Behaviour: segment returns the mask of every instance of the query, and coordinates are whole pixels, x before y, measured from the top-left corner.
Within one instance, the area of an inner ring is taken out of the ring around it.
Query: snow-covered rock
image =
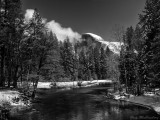
[[[103,38],[95,34],[91,33],[86,33],[84,34],[89,35],[95,39],[99,41],[102,41],[103,39]]]
[[[106,41],[101,37],[95,34],[91,33],[86,33],[82,34],[82,39],[84,35],[85,36],[89,36],[95,40],[96,41],[100,43],[104,46],[105,46],[106,49],[108,47],[113,53],[118,54],[119,54],[121,49],[121,45],[123,45],[123,43],[117,42],[112,42]]]
[[[114,95],[114,99],[118,100],[122,97],[120,95]]]
[[[23,103],[25,102],[20,99],[20,93],[17,91],[7,90],[3,90],[5,91],[0,91],[0,106],[4,106],[2,105],[7,103],[11,105],[12,106],[26,106],[30,104],[29,100],[27,105],[26,103]],[[16,102],[15,99],[18,99]]]

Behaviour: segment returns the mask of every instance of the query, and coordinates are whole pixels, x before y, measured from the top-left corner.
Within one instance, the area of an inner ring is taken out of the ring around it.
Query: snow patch
[[[160,107],[153,107],[155,111],[159,114],[160,114]]]
[[[18,102],[14,102],[14,100],[12,99],[19,98],[20,98],[20,93],[17,91],[7,90],[3,90],[5,91],[0,91],[0,106],[3,106],[3,104],[8,103],[12,106],[26,106],[26,103],[25,105],[24,101],[19,100]]]
[[[152,92],[147,92],[143,94],[146,96],[154,96],[156,95]]]
[[[38,82],[38,84],[37,88],[51,88],[51,82]]]

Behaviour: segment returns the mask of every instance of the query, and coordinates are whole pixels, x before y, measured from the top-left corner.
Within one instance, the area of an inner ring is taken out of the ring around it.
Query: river
[[[38,91],[38,97],[34,103],[32,109],[25,111],[20,112],[19,115],[13,117],[12,119],[15,120],[148,120],[146,119],[153,120],[158,120],[159,116],[152,110],[147,108],[122,101],[117,101],[105,98],[103,94],[105,94],[105,93],[108,88],[102,87],[95,87],[93,88],[83,88],[71,90],[66,90],[62,91],[58,90],[47,90],[43,89]]]

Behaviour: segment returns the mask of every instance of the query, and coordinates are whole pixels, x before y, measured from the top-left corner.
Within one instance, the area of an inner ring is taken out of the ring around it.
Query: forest
[[[26,83],[26,84],[33,83],[33,91],[36,91],[38,82],[41,81],[50,81],[54,82],[61,81],[74,81],[110,79],[117,82],[119,89],[124,85],[127,93],[133,92],[136,94],[141,95],[144,90],[159,87],[160,83],[160,61],[160,33],[160,0],[147,0],[145,6],[144,10],[139,16],[139,23],[137,23],[136,27],[130,26],[124,29],[118,28],[114,31],[115,42],[116,41],[123,43],[121,46],[121,50],[119,55],[114,54],[109,48],[104,49],[96,47],[89,47],[86,52],[84,49],[78,51],[81,46],[81,39],[72,41],[67,37],[63,42],[59,41],[54,33],[48,29],[40,14],[36,8],[34,11],[33,17],[28,21],[25,20],[23,11],[22,10],[22,0],[0,0],[0,87],[17,88],[19,84]]]

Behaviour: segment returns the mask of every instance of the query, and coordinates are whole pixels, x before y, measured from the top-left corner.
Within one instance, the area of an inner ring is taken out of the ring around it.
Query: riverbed
[[[135,105],[131,103],[122,101],[118,101],[106,98],[105,95],[107,92],[108,87],[94,87],[90,88],[82,88],[70,90],[66,90],[46,89],[39,89],[37,94],[38,96],[34,102],[32,108],[26,111],[20,111],[18,115],[12,116],[12,120],[136,120],[147,120],[145,119],[154,120],[158,120],[160,117],[156,112],[151,109],[136,105]]]

